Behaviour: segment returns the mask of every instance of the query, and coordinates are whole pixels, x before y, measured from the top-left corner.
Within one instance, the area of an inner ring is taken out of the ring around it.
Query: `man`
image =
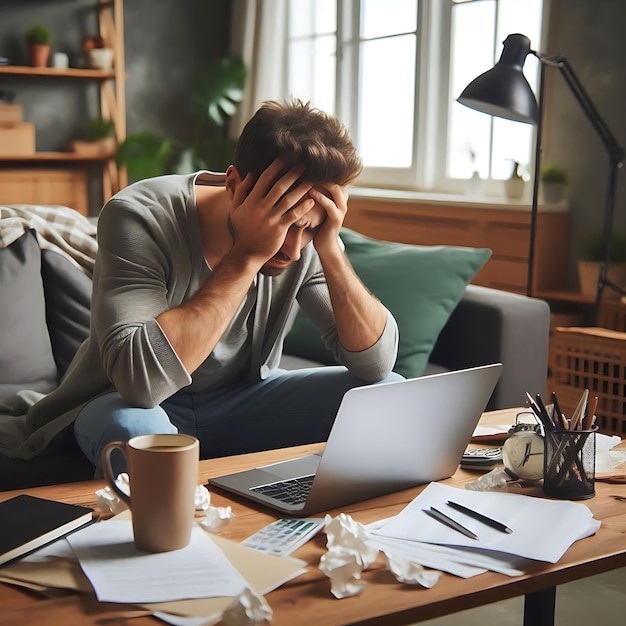
[[[325,440],[340,401],[347,388],[397,377],[390,372],[396,359],[398,332],[394,318],[358,279],[341,248],[339,233],[347,208],[347,185],[360,174],[361,165],[346,131],[337,120],[297,100],[289,104],[265,103],[245,127],[226,175],[202,172],[186,176],[165,176],[135,183],[117,194],[103,207],[98,224],[98,252],[94,274],[90,338],[81,346],[60,387],[33,407],[26,420],[30,432],[24,445],[36,453],[72,421],[77,442],[98,469],[104,444],[145,433],[184,432],[200,438],[202,458]],[[316,326],[342,366],[288,372],[278,369],[284,336],[288,332],[296,301]]]

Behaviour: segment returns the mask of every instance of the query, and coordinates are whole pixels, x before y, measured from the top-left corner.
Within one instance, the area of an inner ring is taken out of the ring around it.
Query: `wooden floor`
[[[589,626],[593,624],[616,624],[623,623],[626,606],[626,568],[598,575],[557,587],[555,626]],[[523,622],[523,598],[519,597],[421,623],[420,626],[520,626]]]

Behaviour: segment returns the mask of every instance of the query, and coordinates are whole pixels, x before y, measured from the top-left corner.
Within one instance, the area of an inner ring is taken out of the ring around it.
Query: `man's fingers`
[[[286,220],[289,225],[293,224],[300,220],[308,213],[312,210],[315,205],[315,201],[311,198],[306,198],[305,200],[292,207],[283,214],[283,216]]]
[[[245,199],[249,194],[252,188],[253,188],[254,176],[252,172],[248,172],[248,173],[240,183],[236,185],[235,190],[233,196],[233,202],[234,206],[238,206],[243,203]]]
[[[312,188],[312,184],[305,181],[299,184],[293,189],[282,195],[276,204],[276,214],[283,215],[301,203],[304,198]]]
[[[255,185],[252,194],[256,201],[265,198],[273,205],[277,202],[281,195],[294,183],[304,170],[304,166],[297,166],[287,170],[288,166],[283,159],[279,157],[270,164],[260,175]],[[282,192],[279,191],[282,187]]]

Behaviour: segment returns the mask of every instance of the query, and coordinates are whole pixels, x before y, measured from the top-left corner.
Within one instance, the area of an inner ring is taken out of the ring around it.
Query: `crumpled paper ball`
[[[271,622],[273,615],[272,609],[263,597],[257,594],[249,588],[245,588],[224,611],[222,617],[224,626],[253,626],[267,622]]]
[[[511,478],[503,467],[497,467],[487,473],[480,476],[475,480],[465,484],[465,489],[472,491],[506,491]]]
[[[327,515],[325,519],[326,524],[325,531],[327,535],[327,551],[321,558],[319,568],[331,581],[331,593],[338,599],[356,595],[362,591],[365,585],[360,579],[363,570],[368,568],[376,559],[379,551],[368,543],[368,536],[365,527],[352,519],[349,515],[342,513],[334,519]]]
[[[127,509],[127,506],[108,485],[102,489],[96,491],[98,502],[101,508],[108,510],[115,515]],[[127,495],[130,495],[130,490],[129,477],[127,473],[120,473],[115,480],[116,485],[121,491]]]
[[[234,515],[230,506],[224,507],[217,507],[209,506],[206,512],[205,518],[200,521],[201,526],[210,532],[215,533],[219,533],[234,519]]]
[[[410,561],[403,557],[401,554],[389,551],[383,551],[388,568],[398,582],[409,584],[418,584],[426,588],[431,588],[438,582],[441,576],[441,571],[427,570],[421,565]]]

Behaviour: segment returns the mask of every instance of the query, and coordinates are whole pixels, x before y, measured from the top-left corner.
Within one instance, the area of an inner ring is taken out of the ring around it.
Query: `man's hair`
[[[294,99],[284,103],[273,101],[264,102],[252,118],[246,124],[238,141],[233,164],[243,179],[251,171],[257,178],[276,158],[281,157],[285,160],[287,168],[304,164],[305,170],[300,179],[316,183],[334,183],[345,186],[350,183],[361,173],[362,163],[350,138],[347,130],[338,119],[300,100]]]

